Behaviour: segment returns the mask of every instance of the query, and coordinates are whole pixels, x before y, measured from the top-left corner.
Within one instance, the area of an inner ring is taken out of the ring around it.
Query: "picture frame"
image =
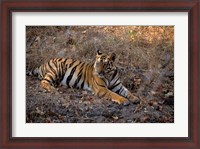
[[[103,1],[97,0],[93,1],[87,0],[83,1],[79,0],[71,1],[51,1],[43,0],[39,1],[35,0],[30,0],[26,1],[20,0],[16,1],[1,1],[1,69],[0,78],[1,86],[0,95],[1,99],[0,104],[1,105],[0,112],[0,132],[1,136],[0,147],[3,148],[150,148],[180,148],[184,149],[188,148],[192,149],[196,149],[200,148],[199,139],[200,141],[200,120],[199,116],[200,112],[199,87],[200,89],[198,75],[199,77],[199,18],[200,12],[199,7],[200,5],[198,0],[180,0],[168,1],[164,0],[148,1],[145,0],[141,1],[125,1],[119,0],[115,2],[113,1]],[[189,19],[188,20],[189,31],[188,44],[189,54],[188,58],[189,62],[189,70],[188,74],[189,78],[189,87],[188,112],[189,118],[188,137],[154,137],[150,138],[142,137],[128,137],[124,138],[120,137],[88,137],[84,138],[80,137],[58,137],[60,138],[52,137],[12,137],[12,81],[13,83],[12,76],[12,12],[146,12],[144,13],[153,12],[188,12]]]

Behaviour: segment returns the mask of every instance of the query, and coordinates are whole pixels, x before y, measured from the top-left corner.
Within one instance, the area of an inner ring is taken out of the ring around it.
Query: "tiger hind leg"
[[[52,79],[55,78],[50,75],[52,74],[47,73],[43,79],[41,80],[40,85],[42,88],[49,92],[55,91],[56,90],[52,85],[53,83],[51,82],[56,82]]]
[[[52,86],[51,85],[47,80],[41,80],[40,85],[42,88],[49,92],[51,92],[55,90],[56,89]]]

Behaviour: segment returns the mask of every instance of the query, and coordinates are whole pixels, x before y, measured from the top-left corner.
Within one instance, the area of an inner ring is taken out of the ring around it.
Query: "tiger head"
[[[114,53],[113,53],[109,55],[107,55],[98,50],[97,52],[96,59],[94,65],[94,69],[95,73],[101,77],[104,77],[105,75],[115,71],[117,69],[114,63],[116,58],[116,54]]]

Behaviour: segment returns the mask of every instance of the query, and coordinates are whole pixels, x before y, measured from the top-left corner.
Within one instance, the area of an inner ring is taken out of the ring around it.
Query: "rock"
[[[174,93],[172,92],[167,92],[169,93],[165,94],[165,98],[167,98],[174,97]]]

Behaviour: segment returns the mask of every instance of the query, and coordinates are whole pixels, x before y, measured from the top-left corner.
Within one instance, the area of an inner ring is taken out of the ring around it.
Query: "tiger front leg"
[[[105,97],[106,99],[110,99],[110,100],[115,102],[119,104],[129,105],[128,104],[130,103],[129,100],[111,91],[106,88],[102,88],[104,89],[99,90],[99,92],[97,93],[99,97]]]
[[[122,96],[126,98],[132,102],[133,103],[139,103],[140,101],[139,97],[138,97],[134,95],[125,87],[120,83],[117,87],[117,89],[116,91],[115,87],[113,91]]]
[[[134,95],[129,91],[127,89],[128,94],[127,92],[127,97],[132,103],[136,103],[136,104],[140,102],[140,101],[139,97],[138,97]]]

